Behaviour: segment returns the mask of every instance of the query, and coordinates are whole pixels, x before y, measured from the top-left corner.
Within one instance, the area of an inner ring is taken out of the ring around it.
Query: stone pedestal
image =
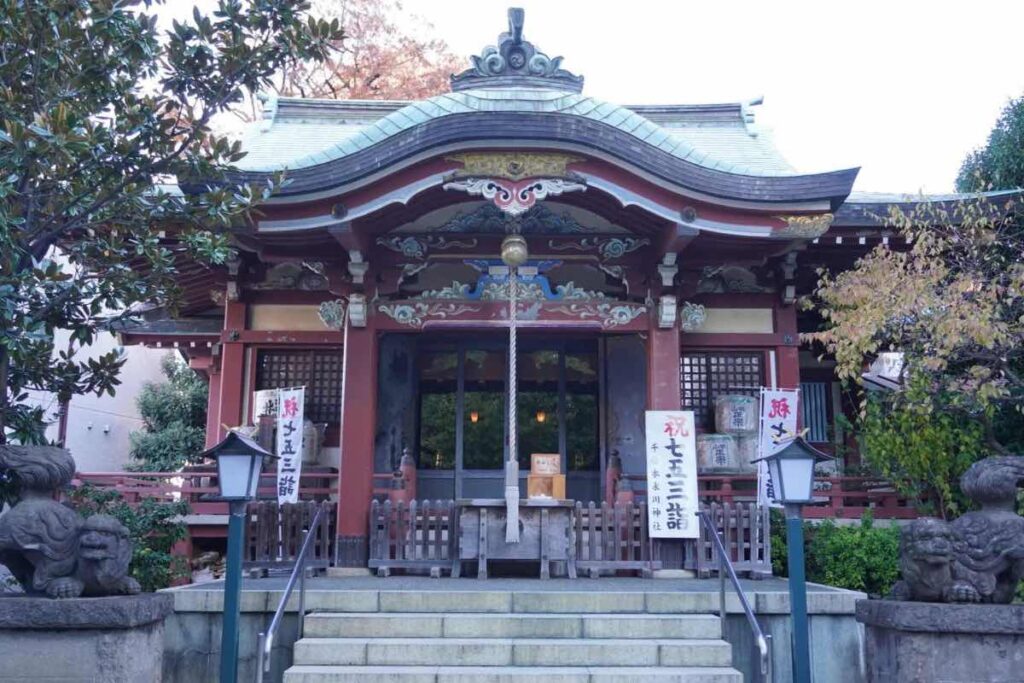
[[[164,618],[173,611],[173,597],[166,594],[141,594],[130,596],[54,600],[38,597],[0,596],[0,683],[26,683],[30,681],[57,681],[61,683],[96,682],[124,683],[160,681],[164,643]]]
[[[1024,605],[980,605],[861,600],[856,604],[856,619],[865,625],[867,677],[869,682],[886,683],[931,683],[937,681],[945,683],[1019,683],[1024,675]]]

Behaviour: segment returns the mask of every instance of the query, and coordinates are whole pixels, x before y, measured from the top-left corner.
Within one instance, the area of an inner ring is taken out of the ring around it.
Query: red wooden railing
[[[187,499],[194,514],[227,515],[227,504],[203,499],[218,494],[216,470],[212,468],[205,470],[192,469],[187,472],[128,473],[124,472],[83,472],[77,474],[73,484],[88,483],[99,487],[116,489],[130,503],[147,497],[171,500]],[[912,519],[918,516],[913,501],[903,498],[883,479],[867,477],[838,476],[817,479],[815,489],[817,504],[805,506],[804,516],[813,519],[858,519],[868,510],[877,519]],[[753,502],[756,498],[756,475],[702,475],[698,477],[700,498],[707,502]],[[299,500],[327,500],[336,494],[338,472],[318,469],[301,472]],[[267,473],[261,479],[258,497],[262,500],[276,500],[275,475]],[[643,495],[646,478],[642,475],[622,475],[634,483],[633,490],[638,495]]]
[[[204,499],[218,495],[217,473],[214,467],[206,468],[192,468],[184,472],[78,472],[71,485],[89,484],[97,487],[117,490],[128,503],[136,502],[144,498],[154,498],[171,501],[180,500],[188,501],[193,514],[227,515],[227,503]],[[300,474],[299,499],[307,501],[325,500],[337,493],[337,472],[318,468],[312,468]],[[261,476],[257,500],[276,500],[276,474],[266,473]]]
[[[837,476],[816,479],[814,496],[816,504],[805,506],[803,510],[805,518],[816,519],[858,519],[866,512],[871,512],[875,519],[915,519],[918,515],[914,502],[899,495],[887,481],[874,477]],[[707,502],[751,502],[756,500],[757,476],[752,475],[699,475],[698,488],[700,498]],[[634,491],[640,495],[646,492],[642,490],[647,479],[642,475],[623,475],[634,482]]]

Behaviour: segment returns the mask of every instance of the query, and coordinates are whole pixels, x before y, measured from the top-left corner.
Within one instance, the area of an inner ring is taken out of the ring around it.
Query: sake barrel
[[[716,431],[722,434],[746,434],[758,432],[759,408],[759,402],[757,398],[744,395],[722,395],[715,398],[715,419]]]
[[[696,440],[698,473],[731,472],[736,471],[738,465],[736,440],[733,435],[725,434],[698,434]]]
[[[757,471],[757,465],[753,462],[758,456],[758,448],[759,440],[758,436],[755,432],[754,434],[747,434],[736,437],[737,449],[737,453],[738,471],[746,473],[752,473]]]

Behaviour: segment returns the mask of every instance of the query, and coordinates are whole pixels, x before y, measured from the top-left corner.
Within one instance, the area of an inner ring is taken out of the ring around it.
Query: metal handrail
[[[311,543],[320,525],[324,507],[319,507],[308,529],[302,531],[302,542],[298,556],[278,606],[267,630],[258,635],[258,654],[256,682],[262,683],[265,674],[270,672],[273,641],[284,615],[285,608],[297,581],[299,585],[298,630],[298,638],[302,638],[304,630],[305,602],[305,569],[307,557]]]
[[[727,574],[736,592],[748,623],[754,635],[760,658],[760,666],[761,680],[770,683],[772,679],[773,663],[772,659],[771,634],[765,634],[757,620],[746,596],[740,584],[734,568],[719,533],[706,512],[698,510],[697,514],[709,535],[713,538],[719,560],[720,599],[719,612],[721,623],[722,636],[725,637],[726,629],[726,616],[725,578]]]

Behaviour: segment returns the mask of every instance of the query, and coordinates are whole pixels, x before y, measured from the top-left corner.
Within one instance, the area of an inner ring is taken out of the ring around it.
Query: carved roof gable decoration
[[[584,78],[559,67],[563,57],[551,58],[523,37],[523,29],[525,14],[523,8],[508,8],[509,31],[499,34],[498,45],[485,47],[479,56],[471,56],[472,67],[450,78],[452,91],[459,91],[480,88],[525,87],[552,89],[578,93],[582,91]]]
[[[446,159],[464,164],[445,179],[444,189],[460,191],[489,200],[504,213],[514,218],[519,217],[548,196],[557,196],[567,192],[582,191],[586,189],[585,178],[567,169],[568,165],[582,159],[564,154],[556,154],[494,152],[452,155]]]

